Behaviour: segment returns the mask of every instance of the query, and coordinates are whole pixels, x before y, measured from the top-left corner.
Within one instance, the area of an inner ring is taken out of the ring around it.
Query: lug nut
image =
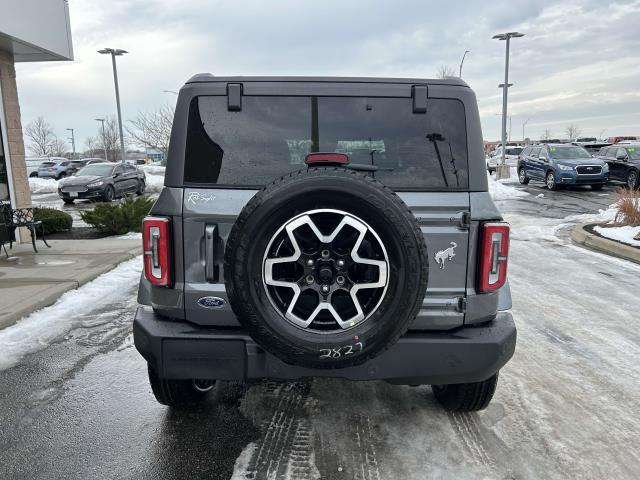
[[[305,280],[307,284],[312,284],[314,283],[314,279],[313,275],[307,275],[305,279]]]
[[[345,263],[346,262],[342,259],[339,259],[338,261],[337,259],[337,263],[338,267],[344,267]]]
[[[323,258],[328,258],[330,256],[330,252],[327,250],[322,250],[321,254]]]
[[[314,260],[310,258],[310,259],[307,260],[306,264],[309,266],[313,266],[314,264]]]
[[[336,281],[339,285],[343,285],[345,281],[345,280],[344,276],[340,275],[336,277]]]
[[[328,285],[322,285],[321,289],[322,293],[328,293],[330,289]]]

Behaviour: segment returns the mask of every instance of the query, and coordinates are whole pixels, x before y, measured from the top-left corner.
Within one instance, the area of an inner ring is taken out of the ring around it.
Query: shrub
[[[142,222],[144,218],[149,212],[154,202],[155,201],[147,197],[127,197],[122,202],[116,203],[105,203],[97,204],[93,211],[81,212],[81,218],[88,224],[94,227],[101,232],[105,233],[122,235],[131,231],[140,232],[142,227]]]
[[[615,218],[615,224],[619,226],[640,226],[640,190],[622,189],[617,190],[618,201],[616,205],[617,211]]]
[[[68,213],[52,208],[40,207],[34,207],[33,212],[35,221],[42,221],[45,234],[50,234],[65,231],[69,231],[72,227],[73,219]]]

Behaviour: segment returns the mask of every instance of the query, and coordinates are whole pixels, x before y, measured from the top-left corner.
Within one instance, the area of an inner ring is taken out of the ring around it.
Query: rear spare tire
[[[401,199],[392,191],[369,176],[348,169],[327,167],[299,171],[277,180],[263,189],[244,207],[230,233],[225,254],[225,283],[230,303],[237,317],[257,343],[286,363],[314,368],[340,368],[363,363],[393,345],[414,320],[422,304],[426,290],[428,273],[427,249],[418,222]]]

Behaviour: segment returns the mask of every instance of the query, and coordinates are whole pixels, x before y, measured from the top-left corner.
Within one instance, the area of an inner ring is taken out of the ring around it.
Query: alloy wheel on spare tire
[[[428,257],[423,235],[416,219],[398,196],[373,178],[354,171],[341,168],[311,168],[278,179],[253,197],[240,214],[228,238],[224,267],[226,288],[231,306],[239,320],[258,344],[287,363],[315,368],[339,368],[363,363],[393,345],[415,318],[421,306],[426,290],[428,271]]]

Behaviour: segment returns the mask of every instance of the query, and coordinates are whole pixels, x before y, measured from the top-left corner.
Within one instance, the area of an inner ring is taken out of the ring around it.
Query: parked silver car
[[[71,165],[72,161],[62,157],[51,157],[48,161],[42,162],[38,169],[37,176],[43,178],[54,178],[58,180],[72,174],[75,170]]]

